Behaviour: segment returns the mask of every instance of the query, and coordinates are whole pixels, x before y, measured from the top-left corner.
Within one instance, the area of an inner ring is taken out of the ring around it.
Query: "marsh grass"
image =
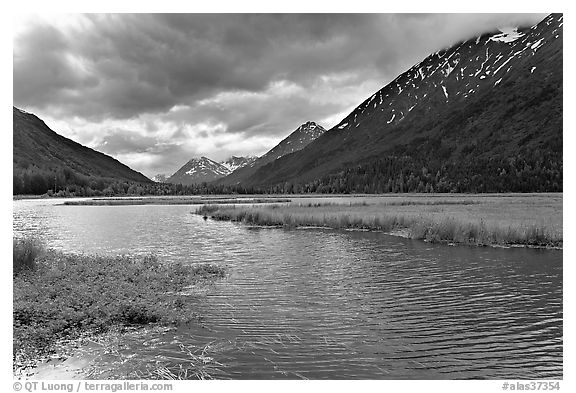
[[[142,205],[193,205],[216,204],[251,204],[274,203],[286,203],[292,200],[285,198],[159,198],[149,197],[147,198],[99,198],[87,200],[75,201],[66,201],[61,205],[70,206],[119,206]]]
[[[197,317],[192,299],[203,295],[202,286],[224,276],[224,269],[214,265],[189,266],[178,263],[163,263],[153,256],[136,257],[122,256],[111,257],[67,254],[49,251],[36,260],[35,269],[23,271],[14,276],[13,309],[13,326],[14,368],[19,367],[54,352],[58,341],[64,339],[70,340],[83,335],[103,333],[116,326],[142,326],[150,324],[170,325],[189,321]]]
[[[224,351],[229,350],[233,347],[230,341],[218,343],[216,342],[211,342],[202,347],[187,346],[183,344],[179,345],[181,355],[160,356],[156,364],[148,364],[143,367],[143,371],[136,371],[132,376],[141,379],[180,380],[208,380],[213,379],[217,375],[221,376],[226,372],[222,369],[226,366],[216,360],[217,355]]]
[[[449,211],[415,213],[395,212],[382,205],[380,209],[364,204],[339,206],[310,204],[297,206],[268,206],[256,207],[204,206],[198,210],[198,214],[203,214],[218,220],[238,221],[249,224],[291,227],[310,226],[320,226],[338,229],[363,229],[393,232],[404,230],[410,238],[419,239],[436,243],[448,243],[472,245],[497,245],[512,246],[516,245],[544,247],[562,247],[562,234],[548,227],[529,223],[517,224],[508,224],[504,221],[487,223],[483,218],[473,220],[460,218]],[[430,205],[440,205],[439,201]]]
[[[13,239],[13,273],[18,274],[23,271],[34,270],[36,267],[36,260],[45,253],[45,246],[38,238],[24,238],[22,239]]]

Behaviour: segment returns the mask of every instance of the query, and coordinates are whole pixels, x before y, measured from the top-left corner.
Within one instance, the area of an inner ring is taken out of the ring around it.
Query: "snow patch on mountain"
[[[228,169],[230,173],[233,172],[238,169],[251,164],[258,158],[253,156],[239,157],[235,156],[231,156],[230,158],[225,161],[220,162],[220,164]]]
[[[508,43],[513,42],[520,38],[524,36],[525,35],[519,32],[518,32],[516,27],[513,28],[509,27],[508,28],[504,28],[498,29],[502,32],[500,34],[496,34],[488,39],[492,41],[503,42]]]

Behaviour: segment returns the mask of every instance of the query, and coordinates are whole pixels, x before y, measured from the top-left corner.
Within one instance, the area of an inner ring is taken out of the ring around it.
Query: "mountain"
[[[157,174],[150,179],[153,181],[159,183],[166,183],[167,179],[167,176],[164,174]]]
[[[231,172],[223,165],[206,157],[202,157],[198,159],[194,157],[190,160],[175,173],[166,180],[169,183],[189,185],[193,184],[197,184],[205,182],[210,182],[220,177],[225,176]]]
[[[195,184],[199,184],[204,182],[208,183],[224,177],[239,169],[251,164],[256,160],[256,157],[243,157],[231,156],[230,158],[219,163],[212,160],[206,157],[202,157],[199,159],[194,158],[189,161],[175,173],[166,180],[167,183],[190,185]]]
[[[231,174],[220,180],[216,183],[230,185],[240,183],[251,176],[260,168],[284,156],[295,152],[301,150],[313,141],[319,137],[326,131],[323,127],[312,121],[308,121],[300,126],[277,145],[265,154],[248,165],[241,169],[235,171]]]
[[[366,100],[334,127],[301,150],[273,160],[242,179],[242,184],[283,191],[358,192],[416,191],[496,192],[509,191],[562,191],[562,15],[552,14],[535,26],[488,33],[432,54],[405,72]]]
[[[231,173],[238,169],[248,165],[251,165],[258,157],[251,156],[243,157],[231,156],[228,160],[220,162],[220,164],[226,167],[229,171]]]
[[[107,155],[84,146],[53,131],[37,116],[14,107],[13,112],[13,193],[18,194],[22,193],[39,194],[47,193],[48,188],[52,190],[75,186],[101,188],[112,180],[150,183],[149,179],[113,158]]]
[[[256,160],[256,157],[241,157],[231,156],[228,160],[218,163],[206,157],[202,157],[199,159],[194,158],[190,160],[175,173],[164,181],[169,183],[189,185],[195,184],[199,184],[204,182],[209,183],[226,176],[232,173],[236,170],[252,163]]]

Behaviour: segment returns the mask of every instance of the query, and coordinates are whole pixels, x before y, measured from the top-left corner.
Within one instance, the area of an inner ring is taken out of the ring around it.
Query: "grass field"
[[[477,245],[517,245],[562,248],[562,194],[453,195],[422,195],[403,195],[326,198],[303,198],[293,197],[290,204],[268,206],[204,206],[197,212],[215,219],[237,221],[258,225],[307,226],[324,226],[334,228],[363,228],[403,234],[412,238],[436,242]]]

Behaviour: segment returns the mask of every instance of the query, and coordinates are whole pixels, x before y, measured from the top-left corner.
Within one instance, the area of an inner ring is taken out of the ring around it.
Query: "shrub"
[[[45,248],[42,242],[36,238],[25,238],[21,239],[13,239],[13,273],[17,274],[23,271],[36,269],[36,260],[45,252]]]

